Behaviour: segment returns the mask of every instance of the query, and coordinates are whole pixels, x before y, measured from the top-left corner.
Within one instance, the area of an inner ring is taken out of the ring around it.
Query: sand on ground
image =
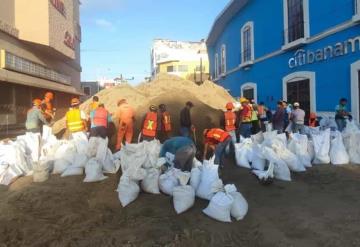
[[[107,180],[97,183],[82,183],[83,176],[63,178],[54,175],[44,183],[38,184],[32,183],[32,177],[21,178],[9,187],[0,187],[0,246],[105,246],[187,246],[220,246],[309,247],[356,247],[360,246],[360,182],[360,167],[352,166],[338,167],[327,165],[317,166],[304,173],[294,174],[292,183],[276,181],[268,186],[260,185],[256,179],[248,170],[236,167],[229,162],[222,172],[222,177],[225,183],[235,183],[249,203],[249,213],[243,221],[228,223],[221,223],[211,219],[201,212],[209,202],[197,198],[194,207],[180,215],[176,215],[170,197],[163,195],[153,195],[141,193],[137,200],[125,208],[121,207],[116,190],[120,175],[113,175]]]

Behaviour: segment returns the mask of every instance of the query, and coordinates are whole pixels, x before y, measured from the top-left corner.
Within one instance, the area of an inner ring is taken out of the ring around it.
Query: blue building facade
[[[210,72],[213,80],[228,89],[234,97],[244,96],[248,98],[253,98],[258,102],[262,102],[274,109],[278,100],[282,99],[291,102],[298,101],[308,113],[315,112],[320,116],[329,115],[334,116],[334,109],[340,98],[344,97],[348,99],[348,107],[355,119],[359,121],[360,109],[360,14],[360,0],[328,0],[324,1],[316,0],[232,0],[216,19],[207,40],[210,63]]]

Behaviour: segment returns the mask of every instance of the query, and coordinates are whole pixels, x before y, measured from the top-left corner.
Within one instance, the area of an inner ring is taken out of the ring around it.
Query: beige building
[[[32,99],[37,98],[42,99],[45,92],[52,91],[55,95],[54,106],[57,110],[56,115],[59,117],[63,116],[69,104],[70,98],[81,93],[80,76],[81,71],[80,60],[80,52],[81,32],[79,16],[79,0],[0,0],[0,134],[15,129],[23,129],[26,118],[26,112],[31,106]]]

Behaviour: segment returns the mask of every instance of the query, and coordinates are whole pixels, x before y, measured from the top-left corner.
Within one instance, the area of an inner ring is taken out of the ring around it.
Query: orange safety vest
[[[165,132],[170,132],[172,130],[171,123],[171,117],[169,112],[165,111],[166,112],[163,112],[162,116],[162,120],[163,128]]]
[[[85,130],[85,127],[82,119],[81,118],[81,114],[80,109],[71,109],[66,113],[66,117],[67,127],[69,131],[73,133]]]
[[[266,118],[266,116],[265,107],[261,105],[258,105],[257,109],[258,107],[258,114],[260,118]]]
[[[309,126],[312,127],[316,127],[316,122],[317,118],[316,120],[317,117],[315,113],[310,113],[309,122]]]
[[[108,124],[108,111],[105,109],[101,107],[95,110],[93,121],[94,125],[98,126],[98,127],[102,126],[107,128]]]
[[[157,124],[157,113],[155,112],[148,112],[146,115],[146,117],[143,125],[142,134],[145,136],[151,137],[155,137],[156,136]]]
[[[235,113],[231,111],[227,111],[226,113],[225,111],[225,130],[229,132],[234,130],[236,129],[235,125],[236,121],[236,115]]]
[[[208,139],[215,140],[215,141],[220,143],[223,142],[230,136],[227,132],[223,130],[218,128],[214,128],[209,130],[206,136]]]
[[[247,106],[248,110],[245,114],[244,109],[245,111],[245,107],[244,106],[242,111],[243,111],[242,113],[241,111],[242,119],[242,123],[247,123],[251,122],[252,116],[252,108],[249,106]]]

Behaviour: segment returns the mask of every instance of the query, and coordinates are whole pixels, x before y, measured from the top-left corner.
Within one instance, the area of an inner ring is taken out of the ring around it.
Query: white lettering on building
[[[343,56],[351,53],[355,53],[360,51],[360,36],[349,39],[343,42],[336,43],[335,45],[330,45],[324,48],[315,50],[307,50],[301,49],[296,51],[293,57],[289,58],[288,65],[290,69],[302,66],[307,64],[311,64],[324,61],[341,56]]]

